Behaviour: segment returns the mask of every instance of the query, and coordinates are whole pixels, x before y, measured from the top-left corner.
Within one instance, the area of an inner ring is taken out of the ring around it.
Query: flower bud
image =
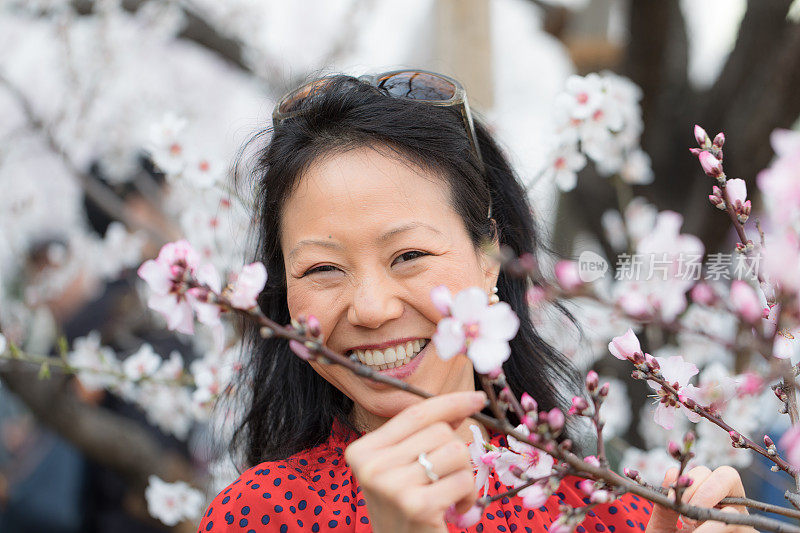
[[[702,167],[707,176],[717,178],[724,176],[721,162],[709,152],[705,151],[698,156]]]
[[[591,465],[597,467],[601,467],[599,459],[595,456],[591,455],[589,456],[584,457],[584,462]]]
[[[722,148],[724,144],[725,140],[725,136],[723,132],[721,132],[717,134],[713,140],[713,145],[718,148]]]
[[[694,134],[697,144],[701,147],[706,147],[711,142],[709,137],[705,130],[699,125],[694,125]]]
[[[550,427],[553,431],[558,431],[563,428],[565,422],[565,418],[563,412],[557,408],[552,408],[548,413],[548,423]]]
[[[699,303],[703,305],[712,305],[716,299],[716,296],[711,286],[701,281],[693,286],[690,293],[693,302]]]
[[[572,404],[569,410],[569,414],[574,415],[583,415],[588,408],[588,403],[583,397],[579,396],[574,396],[572,399]]]
[[[732,445],[735,447],[743,447],[745,443],[744,439],[743,438],[738,432],[734,431],[730,431],[729,433],[729,437],[730,437],[732,441]]]
[[[298,341],[294,340],[290,340],[289,345],[290,349],[298,356],[302,359],[309,361],[316,359],[316,355],[309,350],[304,344]]]
[[[574,261],[565,260],[561,260],[556,263],[554,270],[556,279],[561,287],[565,290],[570,292],[575,291],[583,285],[583,281],[580,277],[579,272],[578,263]]]
[[[768,435],[764,435],[764,440],[765,444],[767,447],[771,447],[775,446],[774,442]]]
[[[321,337],[321,325],[318,319],[314,315],[310,315],[307,321],[307,325],[309,334],[314,337]]]
[[[641,478],[640,474],[637,470],[628,468],[624,468],[623,472],[625,476],[635,481],[639,482]]]
[[[682,456],[681,450],[677,443],[673,441],[669,441],[668,445],[667,450],[670,456],[677,460],[680,460]]]
[[[686,475],[683,475],[679,476],[676,482],[676,486],[680,488],[687,488],[692,485],[693,481],[693,479]]]
[[[590,370],[587,374],[585,381],[586,387],[589,392],[593,392],[597,389],[599,381],[599,376],[594,370]]]
[[[584,492],[585,494],[590,495],[595,491],[595,486],[594,481],[588,479],[584,479],[578,483],[578,488]]]
[[[685,447],[689,447],[690,446],[694,443],[696,439],[696,434],[692,431],[688,431],[684,436],[683,442]]]
[[[537,412],[538,408],[537,402],[525,391],[521,396],[520,401],[521,406],[523,410],[527,413],[528,412]]]
[[[606,398],[608,395],[610,391],[610,384],[607,382],[600,387],[599,393],[598,393],[601,398]]]
[[[703,150],[699,148],[690,148],[690,151],[693,155],[698,156]]]

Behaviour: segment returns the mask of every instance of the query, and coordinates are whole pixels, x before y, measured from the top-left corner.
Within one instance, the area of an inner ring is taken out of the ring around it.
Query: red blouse
[[[264,462],[242,473],[239,478],[217,495],[208,508],[198,528],[198,532],[226,532],[249,533],[258,532],[353,531],[362,533],[371,531],[369,515],[358,483],[344,459],[344,448],[358,436],[344,437],[335,431],[326,443],[281,461]],[[520,497],[503,498],[490,504],[479,523],[464,531],[448,524],[449,531],[490,532],[545,532],[559,514],[560,502],[577,508],[589,502],[577,485],[579,478],[567,476],[545,505],[533,510],[524,508]],[[610,532],[615,533],[644,531],[652,510],[652,504],[634,495],[626,494],[609,504],[598,505],[576,529],[578,533]],[[489,496],[508,490],[492,471],[489,478]],[[506,446],[505,438],[498,433],[492,436],[492,444]]]

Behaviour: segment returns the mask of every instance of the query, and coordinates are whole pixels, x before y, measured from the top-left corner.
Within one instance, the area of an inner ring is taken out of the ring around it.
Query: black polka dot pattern
[[[366,533],[372,530],[365,500],[358,482],[344,461],[344,449],[356,436],[344,439],[335,430],[327,443],[282,461],[263,463],[246,471],[211,502],[198,528],[198,532],[236,533],[263,532],[351,532]],[[582,506],[585,495],[578,487],[579,478],[568,477],[545,505],[536,509],[525,509],[520,497],[503,498],[490,504],[479,523],[466,530],[448,524],[449,532],[546,532],[559,513],[559,504]],[[579,533],[640,533],[644,531],[652,510],[652,503],[627,493],[612,503],[595,507],[575,530]],[[488,495],[495,495],[507,489],[494,474],[490,478]],[[494,445],[506,445],[498,434],[493,439]]]

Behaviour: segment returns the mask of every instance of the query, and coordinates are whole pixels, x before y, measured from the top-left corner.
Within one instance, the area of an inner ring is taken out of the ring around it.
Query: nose
[[[375,329],[389,321],[400,317],[403,312],[403,301],[399,298],[397,288],[393,282],[382,277],[363,277],[353,291],[352,301],[349,307],[347,316],[351,324],[368,328]]]

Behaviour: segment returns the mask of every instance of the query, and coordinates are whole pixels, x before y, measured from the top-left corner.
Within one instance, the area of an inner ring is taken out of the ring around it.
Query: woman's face
[[[474,389],[472,365],[466,357],[459,356],[446,361],[439,358],[431,339],[441,315],[431,302],[430,291],[438,285],[446,285],[453,293],[471,286],[481,287],[488,293],[497,280],[498,267],[473,246],[463,222],[450,203],[449,188],[442,178],[420,169],[385,149],[364,147],[319,158],[306,171],[283,208],[281,245],[285,262],[288,307],[292,317],[313,315],[320,320],[326,346],[336,352],[355,355],[373,368],[434,394]],[[419,398],[383,384],[358,377],[343,367],[312,362],[313,369],[357,403],[357,414],[368,418],[390,418]]]

